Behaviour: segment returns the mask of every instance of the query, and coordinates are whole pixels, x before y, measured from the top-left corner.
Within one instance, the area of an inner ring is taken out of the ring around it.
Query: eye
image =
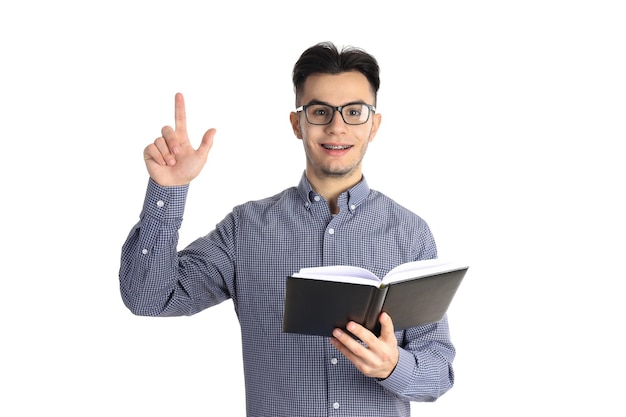
[[[363,113],[364,107],[362,104],[355,104],[347,106],[343,109],[343,113],[345,117],[347,117],[351,119],[360,119]]]

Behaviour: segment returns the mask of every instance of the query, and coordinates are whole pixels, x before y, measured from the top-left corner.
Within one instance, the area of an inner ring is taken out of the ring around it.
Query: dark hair
[[[349,46],[343,47],[340,52],[332,42],[322,42],[310,47],[304,51],[294,66],[292,78],[296,97],[296,106],[302,93],[303,86],[308,76],[315,74],[338,74],[350,71],[357,71],[363,74],[369,81],[375,100],[380,86],[379,70],[379,66],[376,59],[370,54],[359,48]]]

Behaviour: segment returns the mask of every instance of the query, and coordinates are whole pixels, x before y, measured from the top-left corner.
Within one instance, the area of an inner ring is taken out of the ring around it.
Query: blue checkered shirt
[[[150,180],[139,221],[131,231],[122,249],[120,273],[120,290],[125,305],[136,315],[155,316],[191,315],[231,298],[241,327],[245,380],[247,415],[251,417],[360,416],[410,416],[410,401],[433,401],[450,389],[454,379],[452,364],[456,352],[450,338],[447,317],[437,323],[396,332],[400,354],[398,364],[391,375],[383,380],[364,376],[323,337],[282,333],[282,323],[286,277],[304,267],[343,264],[362,266],[381,276],[393,267],[405,262],[436,257],[436,246],[427,222],[378,191],[370,189],[365,179],[338,198],[340,212],[333,216],[325,199],[314,191],[304,175],[297,187],[289,188],[271,197],[237,206],[207,235],[196,240],[181,251],[177,251],[178,233],[182,221],[188,186],[162,187]]]

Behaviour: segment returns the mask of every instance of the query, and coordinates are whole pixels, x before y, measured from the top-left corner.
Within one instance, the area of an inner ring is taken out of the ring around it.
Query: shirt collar
[[[370,188],[363,174],[361,181],[350,189],[341,194],[339,198],[339,205],[342,201],[346,201],[349,208],[353,210],[361,204],[366,199],[370,192]],[[304,204],[307,208],[316,202],[315,196],[320,197],[318,193],[313,189],[304,172],[303,174],[297,188],[299,194],[302,199]]]

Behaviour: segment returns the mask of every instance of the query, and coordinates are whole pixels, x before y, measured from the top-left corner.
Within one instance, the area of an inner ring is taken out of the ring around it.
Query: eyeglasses
[[[307,120],[310,124],[317,125],[326,125],[331,123],[334,117],[335,112],[339,112],[344,122],[349,125],[360,125],[366,123],[370,117],[370,113],[374,113],[376,109],[373,105],[362,103],[351,103],[341,106],[332,106],[325,104],[310,104],[301,106],[296,109],[296,112],[304,112]]]

